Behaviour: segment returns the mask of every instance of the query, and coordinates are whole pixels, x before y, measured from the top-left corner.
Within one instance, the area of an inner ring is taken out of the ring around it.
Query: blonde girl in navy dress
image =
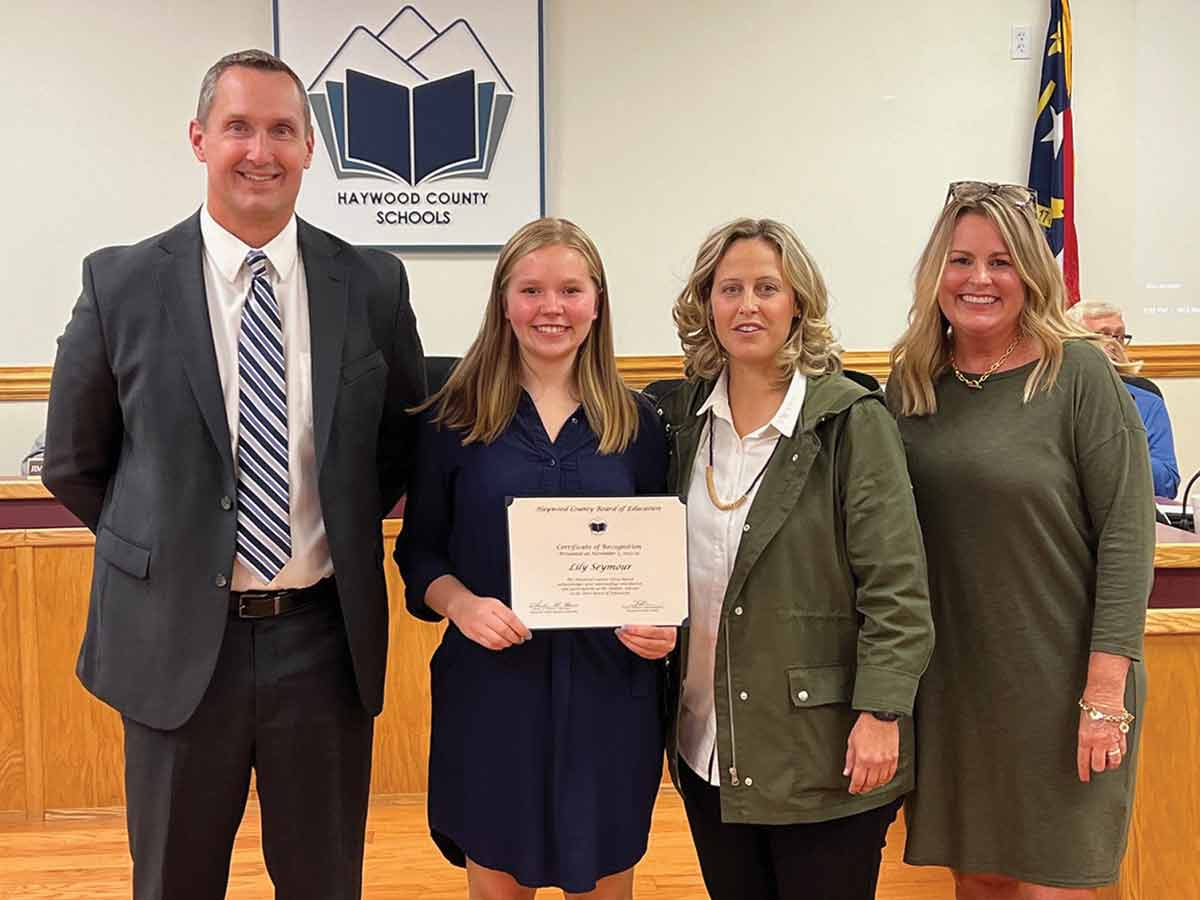
[[[664,743],[659,665],[675,645],[676,628],[644,627],[530,632],[510,609],[505,498],[516,496],[615,496],[665,492],[666,447],[662,426],[649,404],[624,386],[616,369],[606,277],[595,245],[577,226],[563,219],[540,219],[521,228],[500,253],[483,323],[475,341],[446,384],[423,407],[417,460],[396,553],[411,614],[429,620],[450,619],[442,642],[431,661],[432,713],[428,801],[431,835],[449,861],[466,867],[470,897],[503,900],[531,898],[539,886],[561,887],[568,898],[632,898],[633,866],[644,854],[662,769]]]

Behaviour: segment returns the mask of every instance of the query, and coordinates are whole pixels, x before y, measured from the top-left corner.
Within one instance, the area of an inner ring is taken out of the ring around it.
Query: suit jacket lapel
[[[326,234],[298,219],[298,233],[301,261],[305,268],[310,322],[310,343],[312,366],[313,433],[317,468],[321,469],[331,430],[333,414],[340,378],[342,356],[346,325],[349,284],[345,268],[337,258],[341,249]]]
[[[178,338],[178,350],[187,378],[216,448],[229,473],[234,473],[231,444],[224,399],[220,381],[204,284],[202,244],[198,212],[162,236],[158,245],[166,254],[156,273],[157,290]]]

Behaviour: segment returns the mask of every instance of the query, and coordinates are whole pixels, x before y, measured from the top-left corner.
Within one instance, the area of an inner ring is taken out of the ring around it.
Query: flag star
[[[1051,111],[1053,119],[1053,127],[1041,140],[1041,142],[1053,141],[1055,159],[1059,156],[1064,134],[1063,121],[1063,113],[1052,108]]]

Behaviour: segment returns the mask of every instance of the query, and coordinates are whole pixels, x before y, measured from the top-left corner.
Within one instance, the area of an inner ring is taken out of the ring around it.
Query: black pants
[[[261,805],[263,856],[280,900],[339,900],[360,897],[373,727],[373,720],[360,703],[337,599],[330,598],[284,616],[252,621],[230,618],[211,683],[195,714],[177,730],[159,731],[125,718],[126,790],[135,900],[218,900],[226,895],[233,841],[244,812],[252,768]]]
[[[682,794],[706,889],[713,900],[872,900],[875,896],[882,851],[888,828],[894,819],[901,803],[900,799],[866,812],[824,822],[787,825],[754,825],[722,823],[718,788],[708,784],[680,761],[679,772]]]

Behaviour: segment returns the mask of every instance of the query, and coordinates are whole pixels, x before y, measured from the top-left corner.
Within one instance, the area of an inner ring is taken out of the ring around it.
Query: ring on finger
[[[1115,758],[1121,756],[1121,752],[1120,748],[1112,748],[1106,751],[1106,756],[1110,758]]]

